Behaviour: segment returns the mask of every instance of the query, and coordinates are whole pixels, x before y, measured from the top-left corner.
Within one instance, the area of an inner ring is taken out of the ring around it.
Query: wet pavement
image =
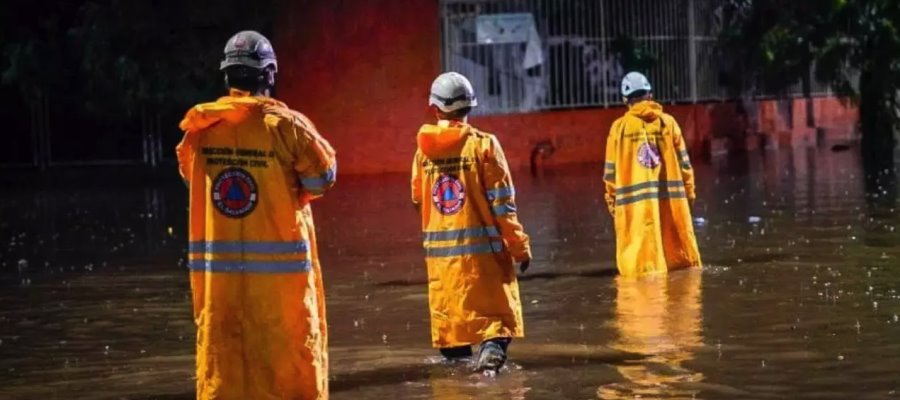
[[[857,151],[785,150],[747,155],[698,166],[697,232],[706,269],[674,273],[665,279],[625,282],[614,277],[614,235],[602,199],[601,165],[570,166],[532,177],[522,170],[515,174],[521,218],[533,240],[536,261],[521,280],[527,338],[512,343],[509,367],[494,379],[474,374],[464,364],[444,365],[429,347],[427,300],[418,219],[408,201],[407,176],[341,177],[337,188],[315,206],[326,285],[331,352],[331,390],[333,399],[477,399],[706,398],[867,399],[900,398],[900,218],[896,174],[867,181]],[[0,207],[0,399],[192,399],[194,332],[185,266],[186,190],[174,176],[167,181],[7,186]]]

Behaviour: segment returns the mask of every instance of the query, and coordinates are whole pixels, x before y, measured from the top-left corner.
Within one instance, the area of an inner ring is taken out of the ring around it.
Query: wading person
[[[448,359],[458,359],[472,356],[472,345],[480,345],[476,366],[478,370],[498,372],[505,362],[507,347],[513,338],[523,337],[523,319],[514,262],[519,263],[522,273],[528,268],[531,258],[529,240],[517,218],[514,186],[503,151],[496,137],[478,130],[467,123],[467,115],[477,103],[472,86],[464,76],[452,72],[439,75],[432,85],[429,103],[437,117],[436,123],[423,125],[417,135],[418,149],[413,160],[411,184],[413,201],[421,215],[425,253],[428,272],[432,343]]]
[[[605,196],[609,211],[613,216],[616,234],[617,264],[620,274],[628,278],[663,273],[675,269],[702,266],[692,224],[691,207],[695,198],[694,175],[680,128],[672,116],[664,113],[662,106],[653,100],[650,83],[644,75],[633,71],[623,78],[621,88],[628,111],[612,124],[607,141],[604,178],[606,191]]]
[[[180,172],[189,187],[189,265],[197,336],[197,399],[327,399],[327,343],[324,296],[321,272],[317,257],[313,220],[309,203],[334,185],[336,170],[335,153],[306,117],[269,97],[278,65],[270,42],[257,32],[243,31],[228,40],[221,66],[230,93],[212,103],[200,104],[190,109],[180,125],[185,134],[177,149]]]

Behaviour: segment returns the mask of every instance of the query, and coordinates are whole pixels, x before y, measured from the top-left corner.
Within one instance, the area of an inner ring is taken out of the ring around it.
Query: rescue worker
[[[230,93],[212,103],[199,104],[188,111],[180,125],[185,134],[177,149],[180,173],[188,185],[190,199],[188,264],[190,271],[194,316],[197,327],[197,399],[327,399],[327,339],[323,285],[310,203],[335,184],[336,168],[335,152],[306,117],[269,96],[278,69],[276,57],[270,42],[258,32],[242,31],[229,38],[221,66]]]
[[[621,91],[628,109],[625,114],[612,124],[607,141],[604,178],[606,191],[605,198],[615,225],[618,270],[623,277],[636,277],[664,273],[674,269],[702,266],[692,224],[691,207],[696,197],[694,175],[680,127],[672,116],[663,112],[662,106],[653,100],[651,83],[640,73],[630,72],[622,80]]]
[[[518,220],[515,199],[515,190],[503,150],[494,135],[480,131],[467,123],[467,115],[477,103],[471,83],[462,75],[451,72],[437,76],[431,88],[429,103],[437,117],[437,123],[423,125],[417,135],[418,149],[413,159],[411,184],[412,201],[421,214],[424,247],[428,272],[432,344],[447,359],[460,359],[472,356],[471,345],[480,344],[476,367],[479,371],[498,372],[507,359],[507,348],[512,338],[524,337],[521,303],[514,263],[519,263],[521,272],[527,271],[531,258],[529,239]]]

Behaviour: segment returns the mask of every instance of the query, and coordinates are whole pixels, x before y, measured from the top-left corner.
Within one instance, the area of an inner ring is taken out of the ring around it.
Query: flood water
[[[331,394],[334,399],[554,399],[678,398],[900,399],[900,219],[896,175],[888,174],[879,182],[865,180],[857,151],[834,152],[823,150],[768,151],[697,165],[699,197],[695,215],[706,220],[696,228],[705,269],[674,273],[663,279],[629,282],[617,280],[614,270],[614,234],[602,198],[601,165],[556,168],[533,178],[524,171],[515,174],[521,219],[532,236],[536,260],[521,280],[526,337],[511,344],[509,368],[494,379],[474,374],[464,365],[444,365],[430,348],[425,273],[417,216],[408,202],[407,176],[342,177],[334,191],[314,206],[326,283],[331,355]],[[186,191],[172,169],[172,180],[144,183],[118,180],[108,183],[61,180],[43,184],[4,185],[0,213],[0,399],[189,399],[194,397],[194,334],[185,266]]]

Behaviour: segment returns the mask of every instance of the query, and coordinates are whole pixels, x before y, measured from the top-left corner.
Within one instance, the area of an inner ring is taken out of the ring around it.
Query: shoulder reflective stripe
[[[615,179],[615,175],[614,173],[610,173],[604,175],[603,179],[609,181],[614,181]]]
[[[650,192],[622,199],[616,199],[615,206],[622,206],[650,199],[678,199],[687,198],[685,191],[675,191],[673,192]]]
[[[424,232],[423,234],[425,242],[434,241],[442,241],[461,240],[467,238],[496,237],[500,236],[498,229],[495,227],[476,227],[457,230],[447,231],[440,231]]]
[[[301,178],[300,182],[304,189],[313,194],[318,195],[324,193],[326,187],[332,184],[336,181],[337,165],[335,161],[321,176]]]
[[[496,205],[492,207],[492,212],[494,216],[501,216],[516,212],[517,211],[515,203],[511,202],[507,202],[502,204]]]
[[[495,253],[503,251],[503,246],[502,242],[496,241],[495,242],[467,245],[448,247],[444,247],[426,248],[426,257],[432,258],[437,257],[449,257],[476,254]]]
[[[504,188],[499,188],[487,190],[487,197],[489,201],[493,201],[497,199],[510,198],[515,196],[515,187],[502,187]]]
[[[605,162],[605,169],[612,170],[610,171],[615,171],[615,163],[607,162]]]
[[[684,181],[646,181],[638,184],[617,188],[616,193],[618,195],[624,195],[636,191],[649,188],[654,188],[663,190],[669,188],[677,188],[684,187]]]
[[[190,270],[195,271],[201,271],[223,273],[257,272],[260,273],[288,273],[307,272],[311,269],[309,260],[297,261],[251,261],[229,260],[191,260],[188,264]]]
[[[299,254],[308,252],[308,243],[305,241],[292,241],[288,242],[274,241],[195,241],[188,244],[189,253],[249,253],[272,254]]]

